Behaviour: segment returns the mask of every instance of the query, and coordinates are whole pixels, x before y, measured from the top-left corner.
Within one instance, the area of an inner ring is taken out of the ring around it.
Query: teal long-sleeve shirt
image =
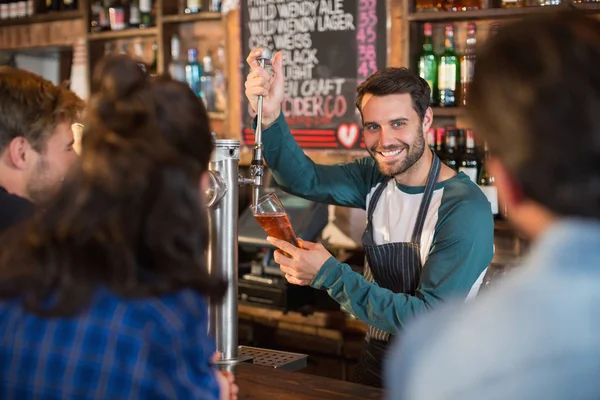
[[[422,269],[419,285],[414,295],[393,292],[365,279],[362,275],[351,270],[350,266],[330,257],[310,284],[313,288],[326,290],[330,296],[357,318],[381,330],[394,334],[413,318],[451,298],[466,298],[481,279],[493,256],[493,219],[489,202],[479,188],[465,174],[459,174],[453,178],[437,183],[426,220],[421,242]],[[271,126],[263,131],[264,157],[278,184],[287,192],[316,202],[367,209],[371,193],[387,178],[380,173],[374,160],[368,157],[337,165],[320,165],[313,162],[296,143],[282,114]],[[388,184],[374,212],[375,240],[377,244],[409,241],[424,188],[401,185],[392,180]]]

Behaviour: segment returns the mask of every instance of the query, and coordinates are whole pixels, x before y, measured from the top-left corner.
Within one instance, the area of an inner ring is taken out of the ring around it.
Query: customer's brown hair
[[[56,86],[51,82],[29,71],[3,66],[0,70],[0,152],[14,139],[18,137],[24,137],[36,151],[41,152],[45,149],[45,144],[57,125],[64,122],[71,123],[77,122],[81,116],[85,105],[84,101],[63,85]]]
[[[80,163],[45,211],[28,224],[21,236],[14,232],[3,237],[10,243],[0,255],[0,297],[19,296],[27,308],[41,314],[70,315],[84,307],[96,288],[103,286],[124,297],[142,297],[157,296],[189,288],[217,300],[224,294],[225,284],[209,277],[205,260],[208,237],[207,217],[199,191],[200,175],[207,170],[212,143],[207,114],[201,100],[185,85],[171,84],[167,78],[161,79],[161,83],[149,81],[136,62],[125,56],[112,56],[101,61],[94,74],[101,92],[91,97],[84,130]],[[182,101],[168,106],[156,85],[168,85]],[[179,151],[186,146],[199,146],[195,157]],[[169,124],[169,120],[186,122],[174,127]]]
[[[479,135],[489,142],[490,149],[502,162],[520,186],[525,196],[544,205],[557,214],[564,215],[600,218],[600,21],[573,11],[566,11],[528,18],[502,26],[494,37],[490,38],[479,51],[471,90],[470,110]]]

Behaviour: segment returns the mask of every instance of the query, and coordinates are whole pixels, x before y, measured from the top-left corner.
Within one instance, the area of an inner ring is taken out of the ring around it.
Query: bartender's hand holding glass
[[[250,72],[245,83],[245,93],[253,110],[257,113],[258,103],[258,97],[263,95],[263,127],[268,127],[277,119],[280,113],[285,91],[282,58],[282,52],[277,52],[271,60],[271,64],[273,68],[273,75],[259,65],[257,59],[262,53],[262,49],[256,49],[251,51],[246,60],[251,68]]]
[[[286,241],[272,237],[268,237],[267,241],[279,249],[274,253],[274,259],[280,266],[281,271],[285,273],[285,278],[289,283],[299,285],[310,285],[314,278],[325,263],[332,255],[322,244],[301,240],[300,243],[301,248],[295,246]]]

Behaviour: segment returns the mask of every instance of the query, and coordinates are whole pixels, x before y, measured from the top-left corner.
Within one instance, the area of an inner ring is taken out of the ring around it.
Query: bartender
[[[362,238],[366,259],[364,275],[353,272],[349,265],[339,262],[320,244],[302,241],[301,249],[276,238],[267,238],[278,249],[274,256],[289,283],[309,286],[324,290],[345,309],[369,325],[364,349],[360,359],[357,380],[364,384],[381,387],[381,364],[391,339],[416,317],[450,298],[470,298],[475,294],[492,259],[494,225],[490,205],[482,191],[465,174],[456,172],[442,163],[426,144],[425,134],[432,124],[433,112],[429,105],[430,89],[425,81],[404,68],[387,68],[375,73],[358,87],[356,105],[362,117],[364,141],[370,156],[339,165],[318,165],[305,155],[292,135],[280,107],[285,97],[282,53],[277,52],[272,61],[273,75],[260,66],[256,59],[262,50],[255,50],[246,59],[252,69],[246,80],[246,94],[253,109],[257,110],[258,96],[263,96],[263,135],[264,157],[279,185],[287,192],[314,201],[348,207],[357,207],[367,210],[367,226]]]

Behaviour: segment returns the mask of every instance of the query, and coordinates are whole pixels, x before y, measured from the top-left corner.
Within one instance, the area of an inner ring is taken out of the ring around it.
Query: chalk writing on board
[[[335,134],[340,127],[357,122],[354,100],[357,83],[381,64],[385,64],[385,58],[377,55],[377,13],[383,6],[377,6],[377,1],[347,0],[247,0],[242,3],[243,16],[242,43],[246,54],[251,49],[265,46],[283,53],[283,73],[285,77],[285,96],[282,106],[282,111],[296,138],[302,147],[348,147],[349,141],[341,141]],[[247,117],[255,117],[247,102]],[[245,139],[253,134],[248,128],[244,131]],[[351,143],[350,146],[359,147],[358,143]],[[245,117],[244,126],[249,126]]]

